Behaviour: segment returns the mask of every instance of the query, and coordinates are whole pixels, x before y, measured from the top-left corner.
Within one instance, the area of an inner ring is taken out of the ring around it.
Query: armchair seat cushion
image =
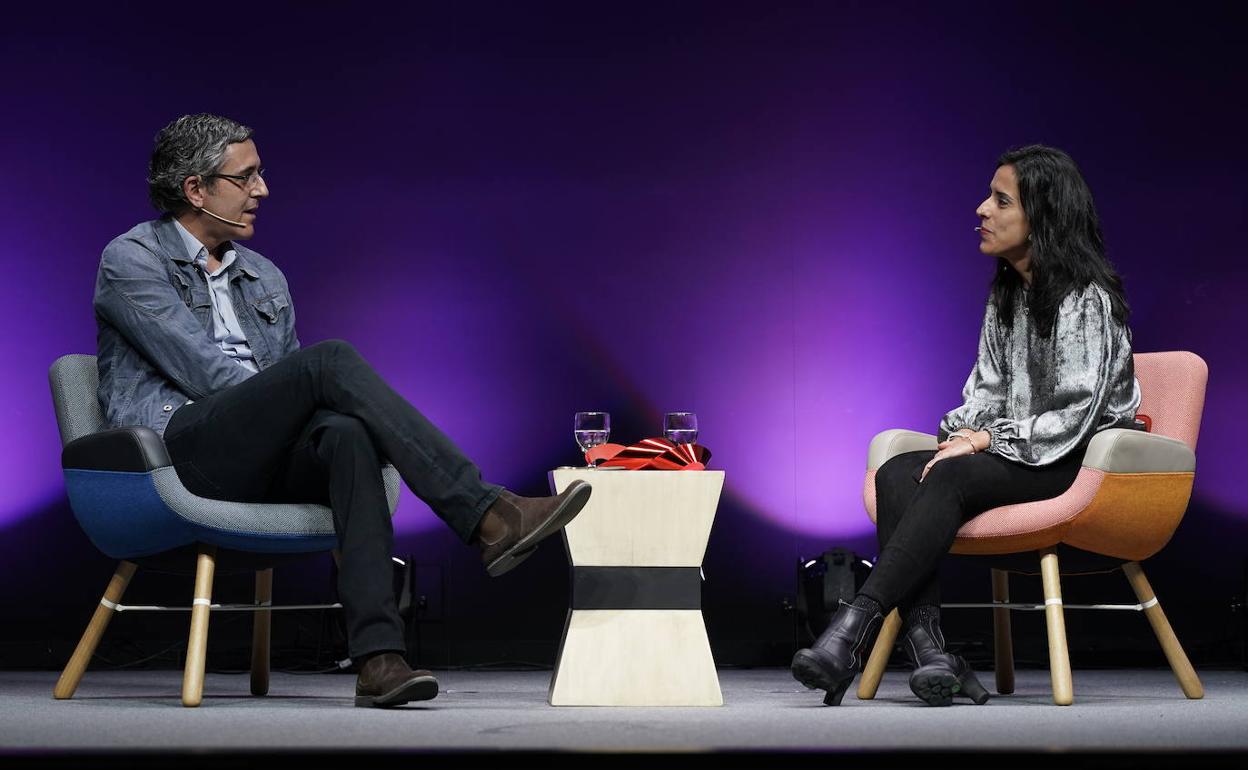
[[[1062,541],[1077,516],[1091,504],[1104,480],[1105,472],[1094,469],[1082,468],[1069,489],[1060,496],[1046,500],[1003,506],[991,509],[969,520],[960,528],[951,552],[963,554],[994,554],[1032,551],[1052,546]]]
[[[328,507],[315,504],[230,502],[200,497],[187,490],[171,465],[146,472],[118,471],[67,468],[64,472],[68,496],[75,516],[93,544],[111,558],[128,559],[144,556],[196,542],[258,553],[303,553],[329,550],[337,545],[332,512]],[[393,466],[382,467],[390,513],[396,509],[400,479]]]
[[[1166,545],[1185,512],[1194,479],[1195,455],[1190,446],[1180,440],[1128,429],[1109,429],[1096,434],[1090,443],[1081,469],[1071,487],[1060,496],[1046,500],[998,507],[975,516],[961,527],[950,552],[957,554],[978,555],[1004,554],[1038,550],[1065,543],[1087,551],[1129,560],[1144,560]],[[863,494],[865,506],[873,523],[876,519],[875,473],[889,458],[905,452],[936,449],[936,436],[895,428],[879,433],[871,442]]]
[[[1037,550],[1063,543],[1088,551],[1127,560],[1139,561],[1153,555],[1167,543],[1185,512],[1194,477],[1192,472],[1154,473],[1112,473],[1084,466],[1067,492],[1055,498],[988,509],[961,526],[951,550],[955,554],[980,555],[1006,554]],[[871,520],[876,521],[875,470],[867,470],[863,492],[864,502]]]
[[[951,552],[971,554],[984,553],[998,554],[1027,551],[1050,546],[1061,541],[1072,520],[1091,503],[1102,483],[1105,473],[1095,469],[1084,468],[1079,473],[1071,487],[1060,496],[1047,500],[1003,506],[986,511],[963,524]],[[864,486],[864,501],[871,520],[876,521],[875,470],[868,470]]]

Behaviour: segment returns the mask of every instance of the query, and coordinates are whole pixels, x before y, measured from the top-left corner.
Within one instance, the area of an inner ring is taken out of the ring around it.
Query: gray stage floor
[[[875,701],[857,701],[851,688],[841,708],[822,708],[819,695],[794,682],[786,669],[721,670],[723,708],[551,708],[545,701],[550,672],[437,672],[443,690],[434,701],[389,711],[353,708],[353,675],[274,673],[269,697],[250,697],[247,675],[208,675],[202,707],[188,710],[179,706],[179,671],[89,672],[72,701],[52,700],[55,672],[0,672],[0,751],[170,751],[426,751],[512,749],[571,751],[825,750],[848,751],[940,750],[1029,752],[1070,751],[1242,751],[1248,748],[1248,672],[1200,670],[1206,693],[1204,700],[1186,701],[1168,670],[1075,671],[1075,705],[1063,708],[1051,705],[1047,671],[1019,670],[1016,693],[976,707],[963,700],[948,708],[930,708],[918,702],[907,689],[904,671],[889,671]],[[991,673],[980,676],[989,686]]]

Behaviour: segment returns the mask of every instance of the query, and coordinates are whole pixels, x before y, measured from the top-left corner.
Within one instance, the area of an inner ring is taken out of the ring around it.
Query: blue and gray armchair
[[[121,561],[53,692],[58,700],[72,697],[114,612],[147,608],[121,606],[121,598],[138,566],[136,561],[189,547],[196,551],[195,580],[182,692],[184,706],[198,706],[202,699],[210,610],[228,607],[212,604],[212,587],[218,552],[254,555],[312,554],[331,551],[337,544],[331,509],[317,504],[271,504],[229,502],[198,497],[181,484],[161,437],[149,428],[137,426],[108,429],[98,402],[96,357],[87,355],[65,355],[53,363],[49,376],[63,448],[62,464],[69,501],[75,517],[92,543],[106,555]],[[255,610],[251,672],[251,694],[260,695],[268,693],[272,566],[256,570],[255,604],[228,608]],[[383,475],[391,514],[397,505],[400,478],[392,466],[385,465]]]

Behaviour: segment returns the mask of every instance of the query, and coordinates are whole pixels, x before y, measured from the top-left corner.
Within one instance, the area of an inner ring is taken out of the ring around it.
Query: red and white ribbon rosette
[[[585,453],[586,461],[598,467],[616,467],[631,470],[705,470],[707,462],[711,456],[711,452],[701,445],[689,443],[677,444],[665,438],[648,438],[628,447],[618,444],[605,444],[594,447]]]

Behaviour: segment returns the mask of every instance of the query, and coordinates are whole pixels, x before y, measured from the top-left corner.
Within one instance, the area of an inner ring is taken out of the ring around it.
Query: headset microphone
[[[973,229],[978,232],[979,232],[983,230],[982,226],[977,226]]]
[[[247,223],[240,222],[228,219],[212,212],[205,208],[201,207],[198,210],[222,222],[238,227],[248,227]]]

